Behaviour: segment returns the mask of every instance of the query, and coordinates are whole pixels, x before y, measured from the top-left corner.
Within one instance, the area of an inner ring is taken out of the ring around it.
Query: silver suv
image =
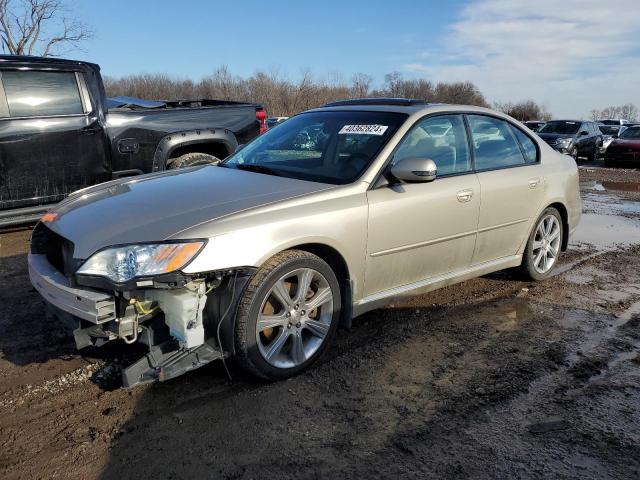
[[[150,353],[123,371],[123,385],[170,378],[214,360],[234,355],[247,370],[265,379],[284,379],[307,368],[323,354],[339,326],[350,326],[351,318],[402,297],[411,296],[502,269],[518,266],[533,281],[550,276],[582,213],[575,161],[557,152],[512,118],[485,108],[432,104],[406,99],[367,99],[334,103],[297,115],[265,133],[217,166],[203,166],[118,180],[76,192],[45,215],[33,232],[29,266],[31,281],[55,315],[72,326],[78,348],[119,339],[147,344]]]

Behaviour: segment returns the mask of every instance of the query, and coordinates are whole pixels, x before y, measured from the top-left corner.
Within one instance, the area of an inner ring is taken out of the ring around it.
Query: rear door
[[[81,72],[67,71],[7,70],[0,72],[0,102],[3,106],[0,110],[0,209],[21,207],[59,201],[67,194],[80,188],[107,180],[109,175],[107,140],[98,118],[98,110],[90,97]]]
[[[528,134],[506,121],[495,117],[484,115],[468,115],[467,118],[473,145],[475,167],[480,184],[480,212],[476,245],[472,264],[476,265],[516,254],[520,246],[528,236],[533,218],[540,209],[544,193],[544,179],[537,146]]]

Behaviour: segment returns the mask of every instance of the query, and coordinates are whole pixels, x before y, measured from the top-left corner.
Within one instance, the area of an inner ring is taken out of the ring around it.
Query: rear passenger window
[[[418,122],[400,144],[394,156],[394,164],[403,159],[412,158],[430,158],[436,163],[438,176],[467,172],[471,170],[471,165],[467,139],[463,120],[461,115],[447,115],[427,118]]]
[[[23,117],[70,114],[79,114],[84,113],[75,73],[71,72],[8,71],[2,71],[2,78],[10,115],[14,117]]]
[[[515,135],[521,146],[525,156],[526,163],[537,163],[537,149],[535,144],[533,140],[527,135],[515,126],[511,125],[511,129]]]
[[[469,115],[468,118],[472,135],[474,149],[475,165],[477,170],[483,170],[501,168],[525,164],[525,159],[508,122],[493,117],[476,115]]]

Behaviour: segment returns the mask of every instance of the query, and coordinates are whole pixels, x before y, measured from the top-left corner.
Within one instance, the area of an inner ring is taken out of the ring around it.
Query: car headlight
[[[110,279],[115,282],[124,282],[136,277],[149,276],[173,272],[182,268],[194,258],[204,244],[203,240],[190,242],[131,245],[106,249],[96,253],[83,264],[77,272],[78,274],[102,276]]]
[[[572,139],[570,138],[565,138],[558,140],[556,143],[556,145],[562,148],[567,148],[572,143]]]

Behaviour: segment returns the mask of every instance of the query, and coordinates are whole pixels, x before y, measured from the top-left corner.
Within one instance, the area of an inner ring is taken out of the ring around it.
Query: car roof
[[[41,66],[68,65],[67,66],[89,65],[98,68],[97,64],[82,61],[66,59],[55,57],[25,56],[27,55],[0,55],[0,66],[3,64],[11,64],[30,65],[37,64]]]
[[[565,122],[580,123],[589,122],[594,123],[593,121],[587,120],[566,119],[565,119],[553,119],[555,120],[551,120],[548,122],[546,123],[557,122]]]
[[[421,112],[425,113],[462,111],[467,112],[487,113],[492,115],[505,116],[499,112],[487,108],[469,105],[448,104],[440,103],[430,103],[422,100],[401,98],[367,98],[363,99],[347,100],[329,103],[323,106],[310,110],[310,112],[329,111],[365,111],[380,112],[401,113],[409,115],[415,114]]]

